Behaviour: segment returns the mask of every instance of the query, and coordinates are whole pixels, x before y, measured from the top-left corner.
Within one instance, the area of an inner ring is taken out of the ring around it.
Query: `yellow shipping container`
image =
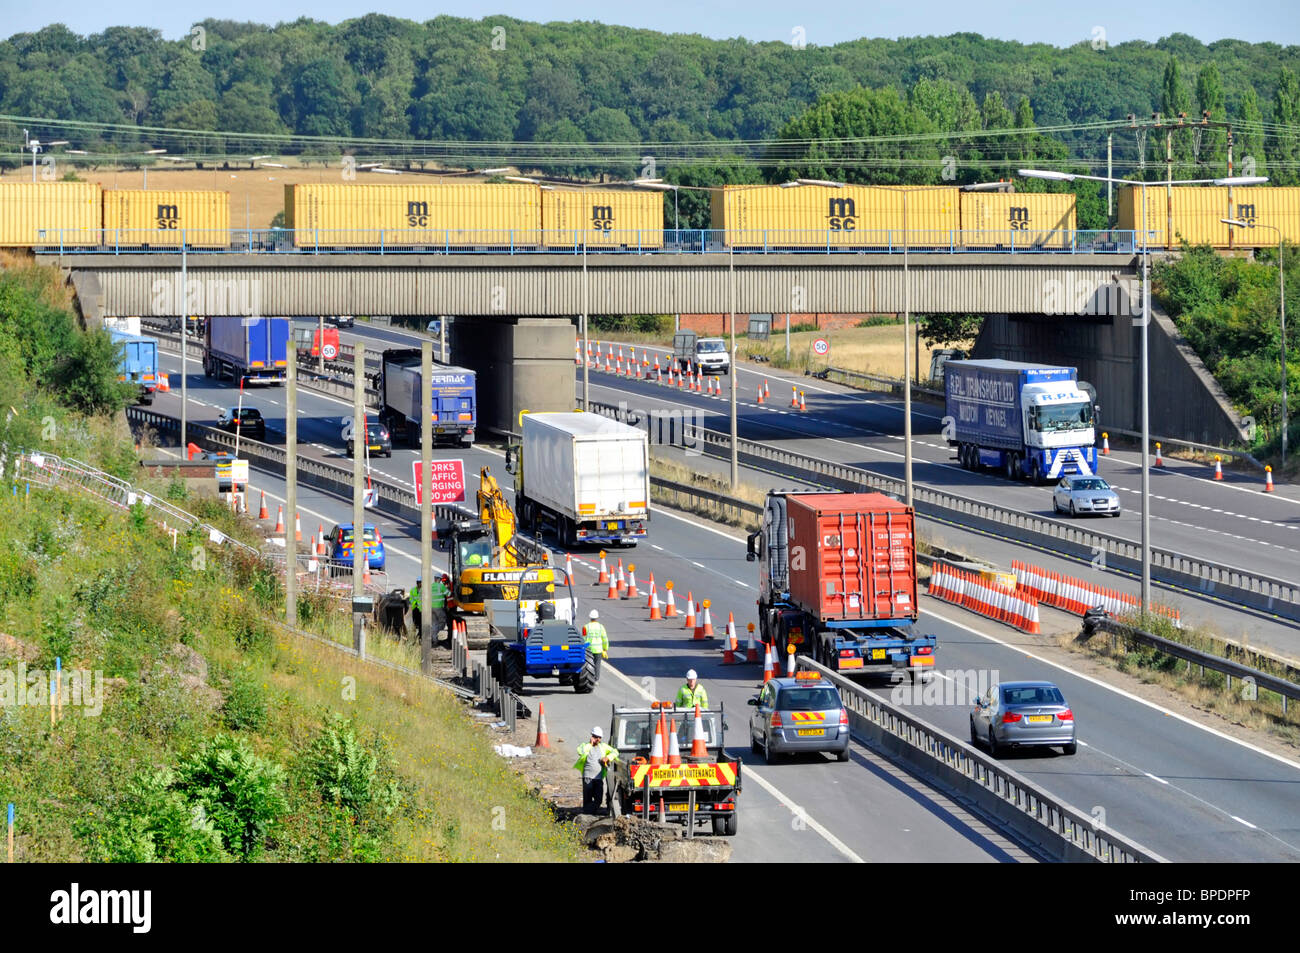
[[[962,243],[967,248],[1014,248],[1027,247],[1070,248],[1076,227],[1076,197],[1071,193],[1021,193],[963,192],[960,198]]]
[[[629,190],[574,190],[544,189],[541,194],[543,238],[546,247],[580,247],[583,243],[595,247],[657,248],[663,244],[664,200],[661,193]]]
[[[1148,246],[1155,248],[1176,248],[1183,239],[1194,245],[1207,244],[1214,247],[1227,247],[1229,227],[1220,220],[1229,216],[1228,191],[1226,187],[1175,186],[1170,190],[1156,182],[1146,187]],[[1142,188],[1130,186],[1120,190],[1118,198],[1118,229],[1137,231],[1136,243],[1139,250],[1143,245],[1141,220]],[[1172,215],[1172,236],[1168,229]]]
[[[112,189],[103,192],[103,214],[106,244],[126,246],[180,246],[183,237],[187,245],[201,247],[227,247],[230,243],[230,192],[214,190],[146,190]]]
[[[1230,227],[1229,238],[1233,247],[1246,248],[1277,247],[1279,235],[1272,229],[1277,228],[1287,242],[1300,243],[1300,188],[1294,187],[1236,187],[1231,190],[1233,202],[1229,203],[1230,215],[1224,216],[1244,221],[1251,225],[1272,226],[1267,228],[1245,228]]]
[[[904,191],[899,187],[877,186],[846,186],[841,188],[810,185],[785,188],[780,186],[731,186],[712,193],[711,209],[714,229],[725,230],[725,243],[743,247],[901,247],[904,243],[903,222],[906,203],[907,242],[914,247],[950,247],[959,241],[959,189],[945,186],[924,187],[919,191]]]
[[[99,244],[102,221],[101,188],[98,184],[77,182],[0,183],[0,247],[20,247]]]
[[[535,185],[519,184],[454,183],[421,185],[362,185],[302,184],[285,186],[286,227],[294,229],[294,244],[299,247],[380,247],[486,247],[499,248],[539,246],[541,228],[541,190]]]

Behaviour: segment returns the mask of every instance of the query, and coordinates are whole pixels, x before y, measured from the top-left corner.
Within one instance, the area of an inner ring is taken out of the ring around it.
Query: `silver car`
[[[1067,756],[1077,752],[1076,726],[1074,716],[1059,688],[1051,682],[1025,681],[991,686],[987,694],[976,698],[970,716],[970,736],[972,744],[986,743],[995,757],[1012,747],[1045,746],[1059,746]]]
[[[795,678],[771,679],[748,704],[756,709],[750,717],[751,751],[763,754],[769,763],[774,763],[779,755],[806,752],[831,752],[843,763],[849,760],[850,727],[847,713],[837,688],[814,672],[799,672]]]
[[[1072,516],[1083,514],[1102,514],[1118,517],[1121,511],[1121,503],[1119,497],[1105,480],[1096,476],[1073,475],[1063,477],[1055,487],[1053,495],[1053,508],[1056,513],[1068,512]]]

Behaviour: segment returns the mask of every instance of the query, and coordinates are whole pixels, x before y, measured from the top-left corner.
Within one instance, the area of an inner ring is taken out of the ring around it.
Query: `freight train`
[[[827,251],[921,249],[1071,249],[1078,242],[1075,197],[1069,193],[974,192],[955,186],[728,186],[712,191],[710,230],[664,230],[664,201],[658,193],[624,189],[564,189],[525,183],[447,183],[410,185],[302,184],[285,186],[285,229],[232,230],[228,192],[213,190],[115,190],[88,183],[0,183],[0,247],[145,249],[179,247],[218,250],[423,250],[431,252],[481,250],[660,250],[667,244],[692,243],[700,249]],[[1146,240],[1151,247],[1173,248],[1182,240],[1223,249],[1268,247],[1277,241],[1271,228],[1235,228],[1222,223],[1226,217],[1276,227],[1288,241],[1300,241],[1300,188],[1164,187],[1155,182],[1147,189]],[[1141,232],[1141,189],[1120,190],[1117,228],[1124,233]]]

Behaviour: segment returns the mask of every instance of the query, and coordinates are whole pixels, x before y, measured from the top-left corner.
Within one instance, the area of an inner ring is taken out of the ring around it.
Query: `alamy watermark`
[[[19,662],[16,669],[0,669],[0,709],[22,706],[48,708],[53,696],[61,707],[80,707],[84,717],[96,717],[102,713],[104,696],[103,691],[103,670],[63,669],[61,674],[38,668],[29,669],[25,662]]]
[[[891,704],[913,706],[956,706],[973,705],[975,699],[988,694],[990,687],[1000,682],[1000,673],[996,670],[958,670],[936,671],[932,673],[933,677],[914,685],[908,672],[899,669],[891,674],[892,687],[890,697]]]
[[[702,410],[679,408],[631,408],[626,401],[620,401],[613,418],[624,424],[646,430],[652,445],[670,446],[683,449],[689,457],[703,454],[705,416]]]

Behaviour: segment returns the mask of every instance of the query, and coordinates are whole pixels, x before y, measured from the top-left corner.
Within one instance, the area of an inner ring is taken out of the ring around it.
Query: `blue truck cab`
[[[151,403],[157,387],[158,373],[157,343],[155,339],[118,330],[109,330],[110,336],[119,349],[118,381],[133,384],[139,388],[139,403]]]
[[[971,471],[985,466],[1001,470],[1009,479],[1026,479],[1041,484],[1071,473],[1088,476],[1098,473],[1093,399],[1078,382],[1076,368],[999,360],[948,360],[944,367],[946,406],[944,433],[949,444],[955,447],[962,467]]]
[[[204,370],[207,376],[251,383],[283,384],[286,379],[286,370],[291,351],[292,331],[289,317],[253,317],[221,316],[207,319],[205,330]]]

